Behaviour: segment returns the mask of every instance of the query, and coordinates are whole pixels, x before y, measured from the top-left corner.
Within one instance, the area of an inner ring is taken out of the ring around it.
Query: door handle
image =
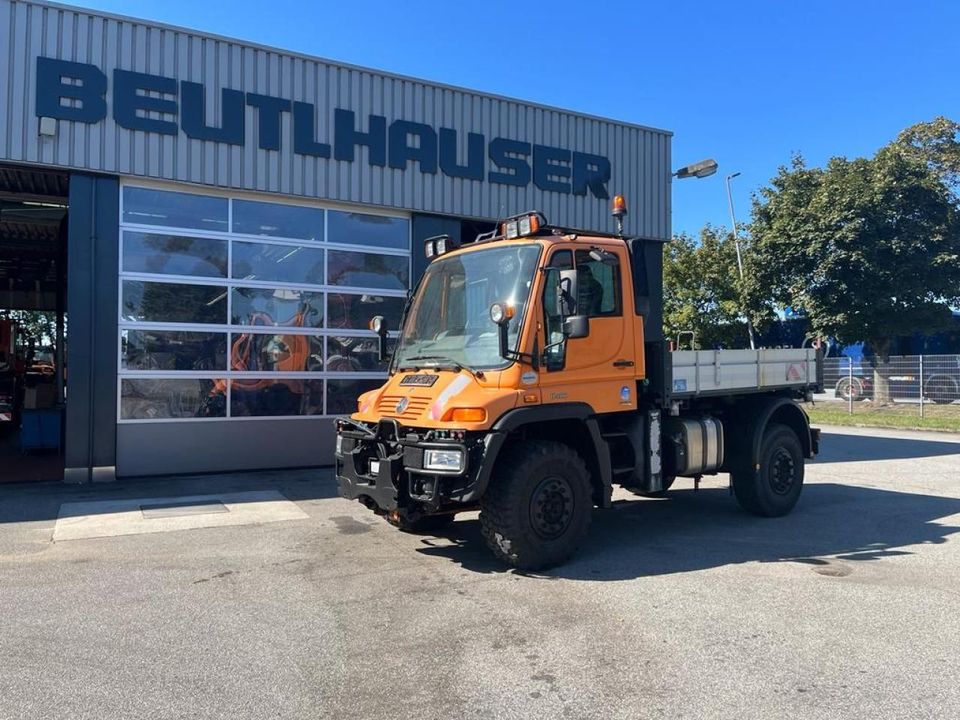
[[[634,361],[624,359],[620,359],[613,362],[613,366],[618,368],[623,367],[632,367],[635,365]]]

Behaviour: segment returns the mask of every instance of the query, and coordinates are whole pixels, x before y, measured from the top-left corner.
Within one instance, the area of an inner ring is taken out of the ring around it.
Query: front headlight
[[[335,448],[335,452],[338,456],[342,454],[342,437],[339,433],[336,435]]]
[[[424,469],[429,470],[452,471],[463,471],[463,452],[458,449],[426,449],[424,456]]]

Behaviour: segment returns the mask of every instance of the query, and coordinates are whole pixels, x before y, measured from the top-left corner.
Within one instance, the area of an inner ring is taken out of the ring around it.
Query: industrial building
[[[32,459],[54,465],[67,481],[84,482],[124,476],[324,465],[332,463],[332,416],[353,411],[357,394],[381,383],[386,371],[366,322],[379,313],[397,330],[407,294],[426,265],[421,241],[439,233],[470,239],[506,215],[540,208],[553,224],[609,230],[609,196],[622,192],[631,202],[626,231],[659,240],[670,238],[670,133],[330,61],[174,27],[45,2],[0,0],[0,58],[0,309],[53,311],[62,321],[47,340],[20,337],[20,351],[33,347],[32,366],[20,367],[16,397],[19,424],[42,411],[62,440],[36,452],[17,443],[20,426],[7,430],[0,459],[0,480],[17,480]]]

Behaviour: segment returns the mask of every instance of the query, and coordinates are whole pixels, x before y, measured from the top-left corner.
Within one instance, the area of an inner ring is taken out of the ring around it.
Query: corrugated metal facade
[[[603,156],[613,164],[609,192],[626,194],[631,204],[628,232],[656,238],[670,237],[670,134],[662,132],[340,65],[227,40],[56,5],[0,0],[0,55],[4,63],[0,77],[0,160],[30,163],[381,206],[484,219],[538,207],[554,222],[586,228],[609,229],[608,200],[541,190],[532,183],[520,187],[419,172],[412,162],[406,171],[369,165],[366,148],[359,148],[354,163],[293,154],[290,114],[283,114],[281,151],[259,149],[256,123],[247,121],[243,147],[190,139],[181,130],[175,137],[121,128],[110,114],[95,125],[61,120],[56,137],[40,137],[36,112],[36,57],[48,57],[95,65],[109,76],[117,68],[202,83],[211,117],[220,117],[221,87],[315,103],[319,111],[317,138],[331,137],[334,108],[353,109],[363,129],[369,114],[457,129],[461,156],[465,155],[468,132],[546,145]]]

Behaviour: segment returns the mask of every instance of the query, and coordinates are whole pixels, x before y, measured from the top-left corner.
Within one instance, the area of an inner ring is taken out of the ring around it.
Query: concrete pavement
[[[825,433],[822,457],[808,467],[808,485],[793,515],[773,520],[744,515],[727,492],[725,475],[705,482],[698,493],[683,479],[666,500],[637,499],[619,492],[614,510],[596,511],[589,541],[573,562],[541,576],[504,572],[483,548],[475,515],[463,516],[442,537],[403,535],[355,503],[337,499],[328,471],[147,481],[94,488],[51,485],[0,489],[0,718],[488,718],[555,717],[583,718],[847,718],[960,717],[960,437],[842,428]],[[307,514],[305,520],[50,542],[61,502],[252,492],[277,490]]]

